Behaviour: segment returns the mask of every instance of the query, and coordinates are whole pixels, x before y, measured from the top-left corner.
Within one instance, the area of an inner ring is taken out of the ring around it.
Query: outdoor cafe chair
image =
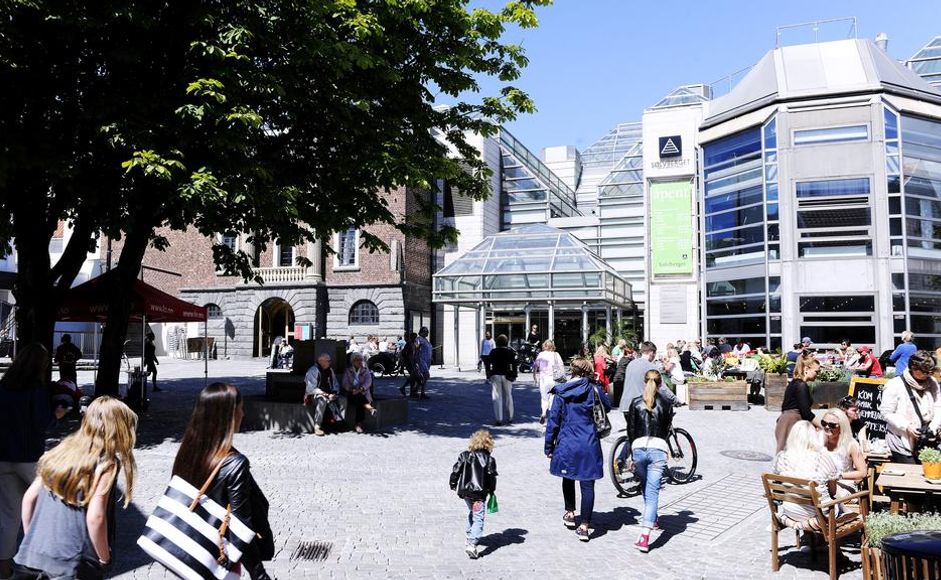
[[[839,539],[863,530],[865,518],[869,510],[870,491],[866,489],[836,500],[818,494],[815,481],[774,474],[764,473],[762,478],[772,520],[771,533],[772,571],[779,571],[778,534],[782,529],[789,528],[822,537],[828,546],[829,579],[834,580],[838,577],[836,561]],[[779,514],[778,507],[784,502],[813,507],[816,514],[807,520],[797,521]],[[858,507],[854,505],[851,512],[846,505],[858,501]]]

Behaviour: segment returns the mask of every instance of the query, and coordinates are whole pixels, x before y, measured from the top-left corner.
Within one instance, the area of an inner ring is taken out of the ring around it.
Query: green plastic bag
[[[499,506],[497,498],[495,494],[491,494],[488,499],[487,506],[487,513],[497,513],[499,510]]]

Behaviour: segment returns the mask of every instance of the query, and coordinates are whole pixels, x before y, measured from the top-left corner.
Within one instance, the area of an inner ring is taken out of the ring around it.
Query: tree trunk
[[[96,396],[105,395],[118,396],[119,389],[122,358],[130,317],[132,287],[140,272],[143,258],[150,239],[150,232],[144,228],[136,228],[125,236],[125,241],[114,275],[107,289],[108,297],[108,307],[107,320],[102,336],[99,365],[95,391]]]
[[[51,233],[46,225],[42,207],[34,208],[32,212],[20,205],[14,210],[13,219],[15,237],[14,242],[17,253],[17,276],[13,292],[17,304],[16,317],[18,342],[21,346],[36,342],[43,344],[51,352],[56,312],[59,302],[51,274],[51,265],[49,251]],[[41,212],[38,218],[34,212]]]

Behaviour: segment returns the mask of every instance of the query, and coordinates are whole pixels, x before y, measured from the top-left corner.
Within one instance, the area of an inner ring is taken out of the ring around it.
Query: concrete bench
[[[261,397],[245,397],[243,401],[245,415],[242,425],[243,431],[264,430],[285,431],[295,433],[314,433],[314,408],[295,402],[274,401]],[[374,401],[378,412],[374,417],[367,413],[364,423],[367,431],[382,431],[391,426],[408,423],[408,404],[406,399],[378,399]],[[355,415],[352,409],[348,409],[346,415],[346,427],[352,429]]]

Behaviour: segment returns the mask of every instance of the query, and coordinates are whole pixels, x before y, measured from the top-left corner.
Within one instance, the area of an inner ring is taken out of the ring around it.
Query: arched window
[[[208,318],[212,319],[215,318],[222,318],[222,312],[221,308],[217,305],[213,303],[209,303],[205,305],[208,312]]]
[[[357,302],[351,307],[349,315],[349,325],[377,325],[379,322],[379,312],[377,306],[372,302],[368,300],[362,300]]]

